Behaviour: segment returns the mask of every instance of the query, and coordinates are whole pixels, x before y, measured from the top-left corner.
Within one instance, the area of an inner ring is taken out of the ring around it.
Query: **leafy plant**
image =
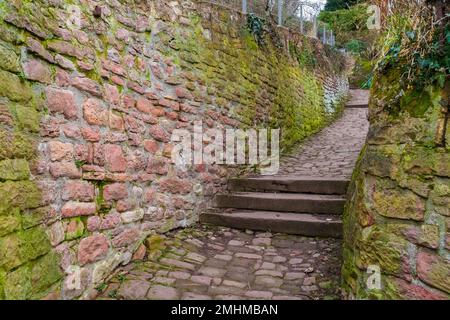
[[[126,275],[124,274],[119,274],[118,273],[117,278],[120,283],[123,283],[126,279]]]
[[[327,0],[326,7],[325,5],[325,10],[329,11],[333,11],[341,9],[345,9],[359,2],[363,2],[360,0]]]
[[[78,169],[82,167],[86,164],[86,161],[77,159],[75,159],[75,164]]]
[[[102,283],[100,284],[95,288],[98,292],[102,292],[107,288],[107,284],[106,283]]]
[[[252,13],[251,13],[247,15],[247,27],[254,37],[259,46],[264,44],[264,36],[266,31],[265,28],[265,20],[259,17]]]
[[[117,297],[117,291],[118,293],[117,289],[113,289],[115,290],[111,290],[108,294],[109,297],[113,299],[116,299]]]
[[[307,42],[303,42],[302,48],[301,49],[296,45],[292,43],[289,43],[289,48],[291,56],[295,57],[301,67],[312,68],[316,66],[317,64],[317,59],[316,59],[314,50],[310,46]]]
[[[367,44],[364,42],[358,39],[353,39],[348,42],[345,45],[346,50],[352,53],[356,54],[360,54],[367,49]]]
[[[446,22],[444,29],[438,28],[439,22],[435,20],[431,7],[418,7],[417,4],[411,3],[401,7],[402,11],[398,11],[389,18],[388,23],[389,27],[383,36],[381,44],[382,48],[377,65],[377,72],[382,73],[390,69],[396,69],[400,71],[401,78],[400,81],[401,87],[405,90],[422,90],[429,86],[438,86],[443,87],[446,79],[450,74],[450,25]],[[448,22],[449,16],[443,18]]]

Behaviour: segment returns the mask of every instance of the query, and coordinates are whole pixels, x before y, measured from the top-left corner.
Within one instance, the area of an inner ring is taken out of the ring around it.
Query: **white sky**
[[[305,19],[307,19],[311,18],[312,15],[317,14],[317,13],[313,8],[306,6],[304,8],[304,15]],[[309,3],[314,4],[318,4],[322,5],[322,9],[326,2],[326,0],[305,0],[303,1]]]

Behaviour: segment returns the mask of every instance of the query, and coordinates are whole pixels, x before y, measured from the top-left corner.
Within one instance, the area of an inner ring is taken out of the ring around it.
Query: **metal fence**
[[[326,0],[235,0],[210,0],[210,2],[226,6],[242,12],[245,14],[253,14],[261,18],[270,19],[279,26],[283,26],[309,36],[321,39],[323,43],[333,46],[335,45],[335,34],[325,26],[319,26],[318,16],[325,4]]]

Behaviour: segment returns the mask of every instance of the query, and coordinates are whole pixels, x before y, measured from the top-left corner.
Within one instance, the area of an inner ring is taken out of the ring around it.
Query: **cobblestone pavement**
[[[135,261],[118,270],[109,282],[98,287],[99,299],[274,299],[338,299],[341,241],[334,239],[318,239],[287,235],[234,230],[229,228],[197,226],[192,228],[170,232],[164,236],[156,235],[147,239],[147,245],[152,250],[147,252],[143,261]]]
[[[308,139],[288,156],[282,158],[280,164],[279,176],[285,175],[343,177],[348,179],[351,175],[360,151],[365,141],[368,130],[367,109],[363,108],[347,108],[339,119],[327,127],[317,134]]]

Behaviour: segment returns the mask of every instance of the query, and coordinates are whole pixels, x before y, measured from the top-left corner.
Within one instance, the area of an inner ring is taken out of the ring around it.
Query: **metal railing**
[[[335,36],[332,30],[327,29],[326,26],[319,27],[318,16],[320,12],[324,8],[325,0],[272,0],[210,0],[210,2],[226,6],[240,11],[245,14],[253,14],[262,18],[270,18],[279,26],[283,26],[309,36],[321,39],[322,43],[333,46],[335,45]]]

